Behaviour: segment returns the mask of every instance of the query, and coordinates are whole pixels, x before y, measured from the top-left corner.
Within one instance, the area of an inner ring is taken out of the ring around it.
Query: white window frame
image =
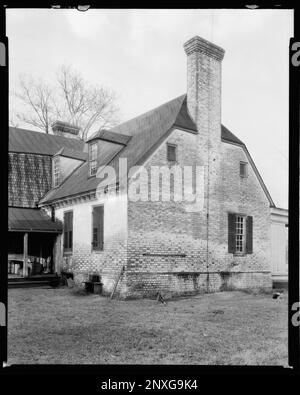
[[[52,161],[53,169],[53,187],[57,187],[59,184],[60,172],[59,159],[58,157],[54,157]]]
[[[236,214],[235,217],[235,254],[246,254],[246,249],[247,233],[246,235],[247,229],[247,217],[246,215]]]
[[[91,177],[97,173],[97,161],[98,145],[96,141],[95,143],[91,143],[89,149],[89,171]],[[95,148],[94,152],[93,150],[92,152],[92,148]]]

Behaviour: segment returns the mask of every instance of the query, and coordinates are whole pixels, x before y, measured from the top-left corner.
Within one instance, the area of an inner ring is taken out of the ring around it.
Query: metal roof
[[[41,232],[62,233],[62,223],[58,221],[52,221],[50,217],[48,216],[40,209],[10,207],[8,207],[8,231],[35,232]]]
[[[244,143],[239,139],[230,131],[223,125],[221,125],[221,136],[222,140],[227,141],[225,142],[230,142],[241,145],[244,145]]]
[[[57,152],[63,147],[76,151],[83,152],[84,146],[85,145],[84,141],[75,138],[63,137],[50,134],[23,129],[11,127],[9,129],[9,152],[30,153],[46,155],[53,155]]]

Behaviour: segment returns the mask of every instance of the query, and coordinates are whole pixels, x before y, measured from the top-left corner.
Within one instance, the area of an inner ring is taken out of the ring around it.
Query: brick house
[[[84,142],[77,139],[79,130],[58,121],[53,127],[54,135],[11,129],[11,169],[10,206],[24,207],[18,199],[16,176],[19,171],[17,162],[27,163],[33,160],[33,168],[44,169],[33,181],[29,170],[28,187],[35,184],[40,186],[25,193],[30,201],[38,206],[35,210],[48,214],[48,223],[57,224],[53,249],[53,268],[54,272],[71,271],[79,284],[85,281],[91,273],[100,275],[104,294],[110,294],[120,277],[116,291],[119,297],[132,297],[149,296],[168,291],[181,294],[253,287],[271,287],[271,209],[275,205],[244,143],[221,124],[221,66],[224,53],[223,49],[199,37],[195,37],[184,44],[187,60],[187,93],[110,130],[100,130]],[[160,199],[130,199],[128,192],[136,181],[136,173],[129,171],[135,166],[142,166],[148,175],[155,166],[171,169],[174,164],[181,168],[198,166],[203,169],[203,209],[193,210],[189,201],[163,200],[164,179],[155,185],[146,178],[138,186],[150,193],[160,193]],[[99,188],[98,167],[109,166],[116,171],[117,179],[104,188]],[[123,173],[120,164],[125,159],[128,171]],[[33,142],[27,144],[23,133]],[[22,152],[23,143],[29,151]]]

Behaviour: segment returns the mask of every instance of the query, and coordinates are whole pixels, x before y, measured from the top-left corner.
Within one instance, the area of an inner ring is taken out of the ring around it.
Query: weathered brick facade
[[[117,294],[121,297],[155,296],[159,292],[169,291],[175,294],[206,292],[221,290],[271,286],[270,265],[270,221],[269,202],[254,171],[250,166],[248,178],[240,178],[239,173],[239,163],[248,159],[242,147],[222,142],[221,146],[218,194],[214,197],[218,204],[216,214],[212,204],[209,208],[209,219],[218,216],[218,225],[207,219],[207,191],[205,195],[204,211],[198,212],[189,212],[187,202],[137,202],[127,201],[126,196],[111,199],[108,194],[105,199],[68,204],[56,209],[56,216],[62,220],[64,211],[73,210],[73,255],[63,256],[63,269],[73,271],[78,282],[86,281],[89,274],[96,273],[100,274],[103,282],[103,290],[106,295],[111,292],[122,266],[126,268],[117,289]],[[206,164],[197,153],[198,147],[196,143],[198,135],[180,130],[174,130],[169,137],[152,156],[145,165],[149,175],[151,167],[167,165],[167,143],[177,144],[178,149],[178,165]],[[253,252],[240,257],[228,252],[228,212],[244,213],[253,216]],[[100,252],[91,252],[91,206],[104,203],[104,250]],[[149,196],[153,188],[148,178]],[[204,178],[204,185],[207,185],[207,172]],[[207,240],[207,233],[211,239]]]
[[[239,173],[240,160],[249,162],[242,147],[221,142],[221,62],[224,54],[221,49],[196,37],[185,44],[188,61],[187,65],[188,107],[193,119],[196,123],[199,134],[195,135],[181,131],[174,131],[167,141],[178,146],[178,161],[180,165],[205,165],[204,192],[205,199],[203,211],[191,213],[186,211],[183,203],[155,202],[137,203],[129,202],[128,211],[128,260],[127,285],[129,294],[154,294],[158,291],[171,291],[175,293],[210,291],[229,288],[262,287],[271,286],[270,265],[270,221],[269,202],[251,166],[247,178],[240,178]],[[253,253],[242,256],[235,256],[228,252],[228,212],[241,213],[253,216]],[[165,143],[155,154],[147,164],[149,168],[154,165],[167,165]]]
[[[61,243],[61,262],[60,271],[71,271],[74,275],[76,282],[82,285],[83,282],[88,280],[89,275],[95,273],[101,275],[101,280],[103,283],[103,293],[107,294],[112,291],[116,280],[121,270],[122,266],[126,265],[127,259],[127,196],[105,197],[102,199],[92,199],[85,202],[81,200],[74,202],[56,206],[55,214],[58,219],[63,220],[64,212],[66,211],[73,210],[73,248],[72,253],[64,253],[63,245]],[[104,247],[103,251],[93,251],[91,243],[92,225],[92,206],[104,205]],[[117,294],[126,295],[126,273],[123,274]]]
[[[62,257],[62,268],[73,271],[77,282],[85,281],[89,274],[96,273],[101,275],[104,293],[110,293],[123,265],[125,270],[117,289],[119,297],[136,297],[151,296],[169,291],[175,294],[181,294],[253,287],[271,287],[270,248],[270,198],[244,145],[223,141],[221,137],[221,64],[224,54],[222,49],[196,36],[185,44],[187,59],[187,109],[196,126],[197,132],[175,126],[149,156],[144,164],[149,176],[153,166],[170,166],[167,156],[167,144],[176,145],[177,166],[200,166],[204,168],[203,188],[204,196],[204,205],[199,211],[190,211],[191,205],[183,201],[131,201],[125,193],[113,198],[108,194],[103,198],[91,200],[83,197],[66,197],[60,202],[54,202],[57,217],[62,220],[64,211],[73,210],[73,252]],[[229,212],[252,217],[252,250],[239,254],[229,252]],[[104,251],[93,252],[91,246],[92,224],[92,205],[104,204]],[[154,186],[149,177],[140,188],[148,187],[149,198],[154,187],[162,191],[162,185]],[[248,177],[240,177],[240,161],[248,164]]]
[[[206,194],[203,212],[187,212],[185,202],[128,202],[128,254],[127,277],[127,293],[132,296],[149,295],[167,291],[180,294],[185,293],[206,292],[238,288],[271,287],[270,264],[270,220],[269,203],[253,170],[250,167],[248,178],[239,177],[239,162],[248,160],[242,147],[221,142],[220,161],[221,165],[213,205],[209,200]],[[241,257],[228,252],[228,212],[243,213],[253,216],[253,253]],[[178,164],[186,165],[197,162],[202,163],[197,154],[197,136],[183,131],[175,130],[167,141],[178,145]],[[153,156],[146,166],[149,170],[152,165],[166,165],[166,143]],[[203,181],[207,185],[207,173]],[[209,202],[209,216],[206,216]]]

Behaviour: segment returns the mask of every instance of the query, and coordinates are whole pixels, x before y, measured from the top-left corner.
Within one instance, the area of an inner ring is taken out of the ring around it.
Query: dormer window
[[[89,146],[89,166],[90,176],[92,176],[96,174],[97,170],[97,151],[98,145],[97,147],[97,142],[93,143],[92,142]]]
[[[53,160],[53,187],[55,187],[59,185],[60,179],[60,170],[59,161],[59,157],[54,157]]]

